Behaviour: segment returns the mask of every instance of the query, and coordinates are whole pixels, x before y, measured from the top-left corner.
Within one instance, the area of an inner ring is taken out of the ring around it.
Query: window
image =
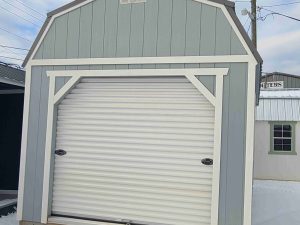
[[[296,154],[295,149],[294,143],[296,142],[294,141],[295,135],[295,127],[293,122],[271,122],[271,148],[270,153],[273,154]]]

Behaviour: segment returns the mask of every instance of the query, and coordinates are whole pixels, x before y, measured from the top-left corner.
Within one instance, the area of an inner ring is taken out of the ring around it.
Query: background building
[[[1,155],[0,160],[0,215],[5,214],[12,210],[17,201],[16,200],[18,187],[19,167],[20,159],[21,139],[23,111],[24,89],[25,71],[13,67],[3,63],[0,63],[0,138],[0,151]]]
[[[255,146],[254,169],[254,178],[259,179],[289,180],[300,181],[300,122],[300,79],[298,76],[281,73],[273,73],[262,77],[261,90],[259,105],[257,108],[255,130]]]

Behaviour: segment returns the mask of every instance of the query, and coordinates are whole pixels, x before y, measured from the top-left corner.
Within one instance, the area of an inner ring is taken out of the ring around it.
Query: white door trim
[[[31,66],[27,66],[26,71],[25,88],[24,97],[23,118],[21,147],[20,164],[19,180],[18,195],[17,214],[17,218],[20,222],[23,218],[23,203],[24,197],[25,179],[26,166],[27,146],[28,135],[27,137],[28,130],[29,110],[30,97],[31,91],[30,93],[31,75]]]
[[[102,70],[98,71],[94,70],[90,71],[50,71],[46,73],[50,78],[48,112],[47,124],[46,141],[45,151],[44,174],[43,186],[42,209],[41,222],[47,224],[49,215],[49,197],[50,185],[51,169],[53,130],[55,102],[55,78],[61,76],[70,76],[78,78],[85,77],[106,77],[135,76],[139,77],[144,76],[186,76],[187,78],[191,77],[212,75],[216,76],[216,81],[217,87],[215,99],[215,129],[214,152],[216,159],[213,168],[214,174],[212,192],[212,220],[211,225],[218,225],[219,197],[220,167],[221,141],[222,112],[223,92],[223,76],[227,75],[229,69],[225,68],[214,68],[208,69],[205,68],[201,69],[170,69],[154,70],[150,69],[132,70],[118,70],[108,71]],[[69,88],[65,88],[64,91],[68,92]],[[58,95],[62,98],[62,92]],[[72,84],[67,86],[71,88]],[[199,83],[201,83],[199,79]]]

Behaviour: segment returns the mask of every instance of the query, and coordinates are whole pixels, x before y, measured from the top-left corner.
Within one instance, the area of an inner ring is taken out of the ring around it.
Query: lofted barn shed
[[[74,225],[91,224],[95,225],[114,224],[148,225],[152,224],[171,225],[251,225],[252,170],[253,162],[254,111],[259,85],[260,68],[262,60],[241,25],[234,11],[234,3],[223,0],[77,0],[50,13],[24,63],[26,67],[26,90],[18,206],[18,219],[23,224],[57,224]]]

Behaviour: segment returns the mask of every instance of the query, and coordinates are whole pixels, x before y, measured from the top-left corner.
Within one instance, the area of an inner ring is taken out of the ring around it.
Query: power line
[[[298,21],[300,22],[300,19],[286,15],[281,13],[266,9],[262,7],[258,7],[259,10],[262,10],[260,9],[271,12],[270,16],[271,15],[279,15],[293,20]]]
[[[20,8],[16,6],[5,0],[2,0],[2,1],[15,8],[21,11],[34,18],[40,21],[41,22],[43,22],[41,19],[35,16]]]
[[[13,59],[14,60],[23,61],[23,59],[11,57],[3,56],[0,55],[0,58]]]
[[[300,2],[300,1],[294,1],[296,2],[284,3],[280,4],[270,5],[260,6],[263,7],[274,7],[288,5],[299,4]]]
[[[22,2],[23,1],[18,0],[14,0],[18,2],[27,8],[31,10],[44,17],[45,17],[45,15],[36,10]]]
[[[4,45],[0,45],[0,47],[11,49],[21,50],[25,51],[29,51],[29,49],[20,48],[16,47],[8,46]]]
[[[0,7],[1,9],[18,17],[24,20],[25,21],[26,21],[34,25],[35,26],[40,27],[40,26],[25,18],[15,13],[10,11],[11,10],[8,10],[5,8],[1,6]]]
[[[32,41],[21,36],[9,31],[5,29],[0,27],[0,30],[4,31],[10,34],[20,38],[29,42],[32,43]]]

